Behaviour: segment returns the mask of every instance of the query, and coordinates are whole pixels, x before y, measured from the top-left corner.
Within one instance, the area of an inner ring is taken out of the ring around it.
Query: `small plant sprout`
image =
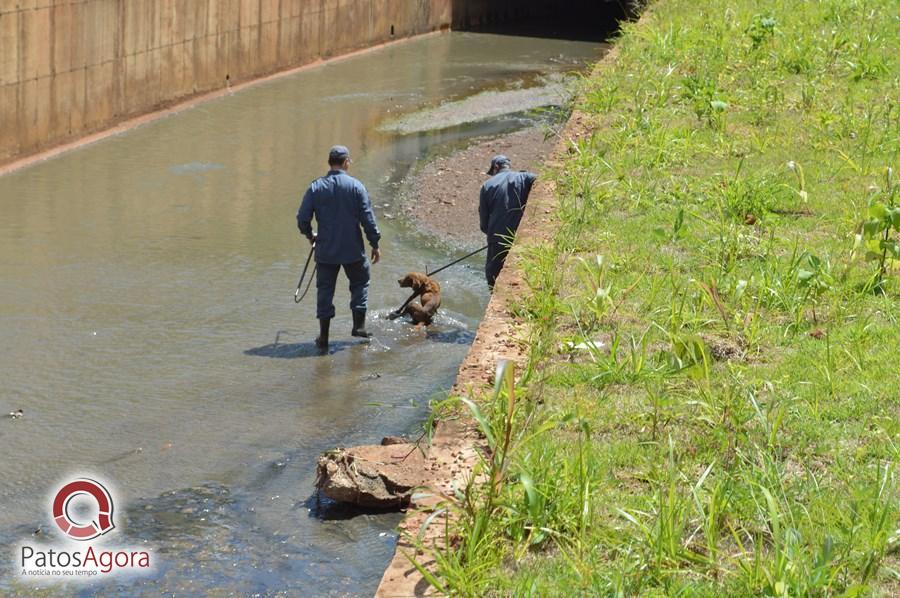
[[[877,262],[877,268],[871,279],[865,286],[866,290],[881,294],[885,292],[885,277],[888,270],[900,264],[900,243],[892,237],[900,231],[900,206],[895,205],[896,188],[893,178],[893,168],[887,167],[885,173],[885,188],[871,197],[866,213],[866,219],[862,225],[862,236],[857,238],[857,242],[865,242],[866,260]]]
[[[833,280],[829,272],[828,264],[824,263],[820,258],[812,254],[806,253],[801,260],[797,273],[798,286],[805,290],[804,302],[812,298],[812,311],[814,323],[818,323],[818,319],[815,308],[820,294],[832,288]]]
[[[806,186],[804,172],[802,166],[798,163],[792,160],[787,163],[788,169],[792,171],[796,175],[798,182],[798,194],[804,204],[808,202],[808,194],[806,190]]]
[[[675,242],[684,235],[684,208],[679,208],[673,220],[673,223],[670,231],[668,231],[662,227],[655,228],[653,233],[660,237]]]
[[[710,101],[710,113],[708,116],[709,123],[715,129],[721,132],[725,130],[725,114],[730,105],[726,102],[718,99]]]
[[[763,15],[755,15],[752,20],[746,32],[750,38],[754,49],[758,48],[767,40],[774,36],[776,30],[777,20],[771,16]]]

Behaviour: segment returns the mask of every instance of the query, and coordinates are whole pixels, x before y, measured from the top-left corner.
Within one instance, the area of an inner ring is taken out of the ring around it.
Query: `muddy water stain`
[[[405,298],[395,281],[405,273],[454,258],[447,248],[428,244],[396,218],[395,184],[415,161],[461,131],[400,137],[377,129],[389,119],[534,77],[578,68],[598,55],[598,44],[455,33],[392,46],[248,89],[0,178],[0,413],[22,408],[26,417],[0,421],[0,548],[6,556],[25,532],[47,525],[47,497],[55,483],[74,473],[91,472],[113,480],[124,503],[121,528],[124,538],[157,546],[165,564],[152,582],[154,591],[193,592],[222,587],[239,593],[315,587],[318,593],[370,593],[393,549],[395,516],[361,515],[312,501],[315,456],[332,446],[377,441],[382,434],[409,433],[422,421],[430,397],[449,387],[488,298],[478,260],[447,270],[439,279],[445,290],[443,314],[427,336],[384,316]],[[347,289],[338,288],[333,352],[320,358],[310,348],[316,329],[312,299],[296,307],[291,298],[308,246],[298,235],[294,218],[300,195],[310,180],[324,173],[327,148],[340,141],[355,155],[351,172],[369,187],[383,231],[383,263],[374,266],[370,300],[375,343],[351,341]],[[84,590],[139,589],[142,581]],[[0,589],[13,585],[5,555]]]

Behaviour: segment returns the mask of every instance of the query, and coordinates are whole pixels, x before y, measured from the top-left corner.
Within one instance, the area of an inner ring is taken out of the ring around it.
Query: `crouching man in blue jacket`
[[[485,274],[488,285],[492,289],[505,261],[507,254],[524,212],[532,186],[537,176],[531,172],[510,170],[510,161],[505,155],[498,155],[493,158],[486,174],[491,176],[483,185],[480,191],[479,212],[481,231],[487,235],[488,249],[485,267]]]
[[[333,301],[339,269],[343,268],[348,279],[351,296],[350,306],[353,318],[352,335],[365,338],[371,336],[365,328],[370,270],[360,229],[362,227],[371,246],[371,264],[380,261],[379,241],[381,236],[367,192],[363,183],[346,173],[351,162],[349,151],[345,146],[335,145],[329,152],[329,173],[311,183],[302,200],[297,216],[298,229],[315,246],[317,301],[317,315],[320,325],[320,333],[315,342],[321,350],[328,348],[330,322],[336,313]],[[313,215],[317,221],[318,231],[314,233],[312,229]]]

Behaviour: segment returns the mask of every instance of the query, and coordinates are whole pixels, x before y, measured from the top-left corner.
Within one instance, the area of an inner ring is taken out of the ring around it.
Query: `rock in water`
[[[326,452],[318,459],[316,487],[326,496],[334,500],[370,508],[403,508],[409,504],[413,490],[424,483],[424,457],[419,449],[408,443],[384,446],[368,445]]]

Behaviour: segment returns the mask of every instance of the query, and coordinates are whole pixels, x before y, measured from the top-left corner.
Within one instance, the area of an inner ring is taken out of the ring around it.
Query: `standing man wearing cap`
[[[486,174],[491,176],[483,185],[480,192],[479,213],[481,231],[487,235],[488,249],[485,268],[485,273],[488,285],[492,289],[505,261],[507,253],[520,222],[533,184],[537,175],[524,171],[511,171],[509,159],[503,155],[495,155]]]
[[[331,148],[328,159],[329,173],[311,183],[303,198],[297,216],[298,229],[315,245],[317,301],[317,315],[320,325],[320,332],[315,344],[323,350],[328,348],[330,322],[335,314],[333,300],[339,269],[343,268],[348,279],[351,296],[350,306],[353,318],[352,335],[365,338],[371,336],[365,329],[370,268],[360,230],[361,226],[371,246],[371,264],[380,261],[379,241],[381,236],[366,189],[360,181],[347,174],[351,162],[348,148],[337,145]],[[319,230],[314,234],[311,223],[314,215]]]

